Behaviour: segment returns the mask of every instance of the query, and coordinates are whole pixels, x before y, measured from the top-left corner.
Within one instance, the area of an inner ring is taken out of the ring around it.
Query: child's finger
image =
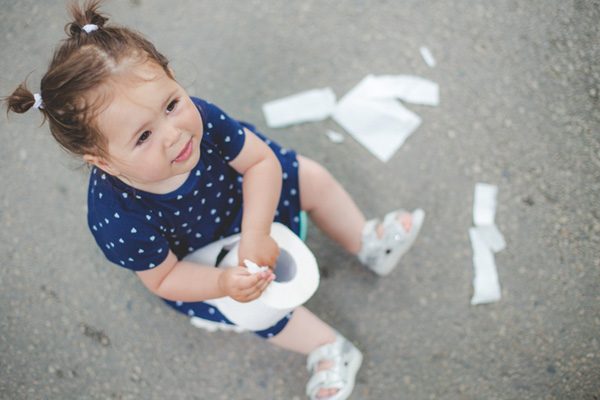
[[[238,281],[238,290],[241,292],[246,292],[250,291],[260,283],[261,277],[257,274],[250,274],[246,275],[241,275]]]
[[[267,271],[252,275],[256,278],[255,283],[251,286],[246,287],[241,293],[245,296],[254,296],[258,297],[266,288],[274,278],[273,274]]]
[[[246,293],[251,292],[259,285],[265,280],[268,279],[268,272],[264,271],[266,272],[262,272],[254,274],[246,273],[238,277],[238,282],[237,289],[241,292]]]
[[[247,295],[246,298],[250,301],[254,300],[260,297],[270,282],[266,282],[264,285],[260,285],[254,288],[254,290]]]
[[[256,299],[262,294],[262,292],[256,288],[253,288],[243,293],[240,293],[238,297],[238,301],[246,302],[255,300]]]
[[[275,275],[271,272],[269,271],[265,271],[265,279],[258,282],[257,286],[257,290],[262,294],[273,280],[275,279]]]
[[[261,280],[257,283],[257,287],[260,292],[264,291],[268,286],[276,277],[274,273],[270,270],[261,273],[263,279]]]

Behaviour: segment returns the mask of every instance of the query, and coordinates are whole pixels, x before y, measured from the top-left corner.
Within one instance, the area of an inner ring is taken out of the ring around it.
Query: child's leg
[[[364,216],[351,197],[340,184],[323,166],[308,158],[298,155],[299,171],[300,200],[302,209],[308,212],[311,218],[321,230],[344,247],[349,252],[356,255],[361,250],[362,231],[366,221]],[[411,214],[398,214],[398,220],[408,232],[411,228]],[[380,237],[383,232],[381,225],[377,230]]]
[[[322,345],[335,342],[335,333],[332,328],[307,309],[304,307],[298,307],[294,312],[291,319],[280,333],[267,341],[285,349],[307,355],[313,350]]]
[[[291,319],[282,331],[272,338],[268,339],[269,342],[287,350],[298,352],[302,354],[307,355],[320,346],[334,342],[336,338],[336,333],[332,328],[303,306],[296,308]],[[318,396],[326,398],[337,393],[338,389],[324,387],[318,391]],[[333,365],[332,361],[325,360],[316,367],[317,371],[330,369]]]
[[[319,228],[353,254],[357,254],[361,246],[361,233],[366,221],[364,216],[348,193],[326,169],[311,159],[298,155],[299,171],[300,200],[302,209],[308,212],[311,218]]]
[[[363,230],[366,223],[365,217],[350,196],[334,177],[322,166],[316,162],[305,157],[298,155],[300,196],[301,208],[307,212],[320,229],[351,253],[356,255],[361,251]],[[291,320],[279,334],[268,341],[286,349],[306,354],[324,344],[333,343],[336,339],[336,334],[333,329],[305,308],[300,306],[295,312]],[[398,213],[397,219],[407,232],[412,228],[412,216],[408,213]],[[318,397],[324,397],[331,396],[337,393],[337,389],[327,387],[319,390]],[[326,370],[334,365],[331,361],[325,360],[318,365],[317,370]],[[383,234],[383,226],[379,225],[376,231],[377,236],[381,238]]]

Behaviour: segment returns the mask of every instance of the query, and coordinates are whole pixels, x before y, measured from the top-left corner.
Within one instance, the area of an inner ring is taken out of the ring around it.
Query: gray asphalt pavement
[[[391,276],[378,280],[311,225],[307,242],[319,260],[323,280],[307,306],[355,342],[366,355],[352,399],[600,399],[600,24],[599,0],[465,1],[178,1],[109,1],[105,7],[114,21],[141,30],[171,59],[178,78],[191,93],[214,101],[235,117],[250,121],[278,141],[324,164],[346,187],[369,218],[399,207],[422,207],[429,213],[419,241]],[[152,296],[132,274],[109,264],[97,249],[85,223],[86,168],[59,149],[36,113],[0,119],[0,399],[302,399],[307,376],[303,357],[274,348],[249,334],[208,333],[195,328]],[[340,97],[367,74],[415,74],[440,84],[441,100],[439,107],[407,106],[423,118],[423,123],[388,163],[381,163],[348,135],[342,144],[331,143],[323,132],[342,129],[330,120],[274,130],[267,128],[260,108],[264,102],[305,90],[330,86]],[[34,92],[67,20],[64,1],[0,1],[0,94],[7,94],[30,73],[28,83]],[[473,188],[478,181],[499,186],[497,222],[509,245],[496,257],[503,298],[492,305],[470,306],[473,273],[468,229],[472,224]],[[422,44],[430,48],[439,65],[429,69],[418,52]]]

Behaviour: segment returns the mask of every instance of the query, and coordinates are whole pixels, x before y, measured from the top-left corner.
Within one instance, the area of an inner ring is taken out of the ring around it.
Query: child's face
[[[166,193],[174,190],[184,182],[192,168],[198,163],[200,156],[199,144],[203,133],[203,126],[200,114],[184,89],[164,72],[162,68],[149,62],[132,67],[132,72],[127,72],[114,79],[107,88],[109,92],[106,102],[94,122],[107,141],[107,157],[87,155],[83,158],[138,189],[156,193]]]

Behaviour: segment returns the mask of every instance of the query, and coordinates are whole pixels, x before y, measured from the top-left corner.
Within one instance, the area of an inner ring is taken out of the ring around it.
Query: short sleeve
[[[108,211],[97,207],[92,211],[88,213],[88,223],[94,238],[108,260],[130,270],[139,271],[150,269],[161,264],[167,257],[169,250],[168,242],[160,232],[160,227],[153,223],[154,216],[150,213],[141,216],[136,213],[119,210]]]
[[[199,109],[203,118],[205,138],[213,143],[218,150],[221,156],[228,162],[234,160],[241,151],[244,145],[245,137],[244,126],[238,121],[228,116],[225,112],[215,105],[197,98],[192,98]]]

